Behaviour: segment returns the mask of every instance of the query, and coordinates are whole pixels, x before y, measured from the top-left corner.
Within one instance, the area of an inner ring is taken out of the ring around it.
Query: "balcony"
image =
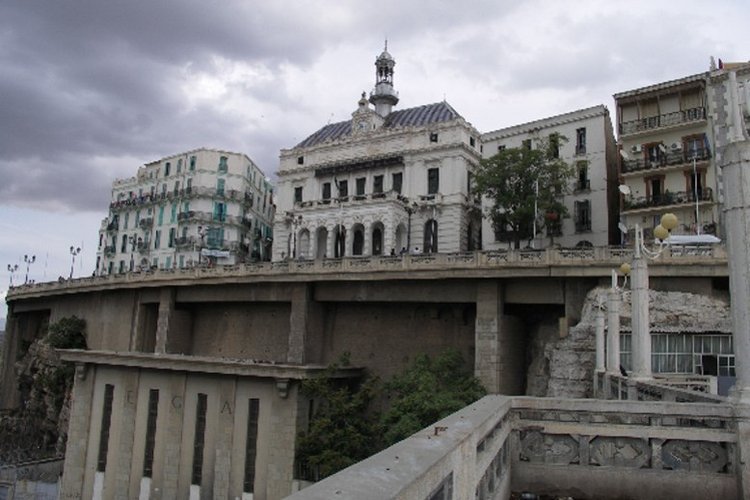
[[[144,230],[152,227],[153,225],[153,218],[142,218],[139,223],[139,227]]]
[[[710,159],[710,151],[706,148],[701,148],[694,151],[693,150],[682,152],[671,152],[660,154],[659,157],[653,160],[650,159],[622,160],[622,173],[629,173],[655,169],[679,165],[684,165],[692,162],[694,157],[696,161],[704,161]]]
[[[147,241],[142,241],[137,243],[137,251],[141,254],[148,254],[150,250],[150,241],[146,240]]]
[[[114,220],[108,224],[106,229],[108,232],[112,232],[120,230],[119,229],[119,222],[116,220]]]
[[[574,187],[574,192],[590,191],[590,179],[579,179],[576,183]]]
[[[177,249],[192,247],[197,244],[197,238],[184,236],[185,237],[181,237],[175,238],[174,244]]]
[[[682,191],[678,192],[672,192],[668,191],[661,194],[648,197],[634,197],[626,198],[623,202],[623,211],[646,209],[654,207],[660,207],[672,205],[679,205],[695,203],[696,198],[694,193]],[[698,191],[698,202],[713,202],[712,188],[704,188]]]
[[[673,126],[702,120],[706,119],[704,107],[696,107],[670,113],[620,123],[619,128],[620,135],[627,135],[663,127]]]
[[[116,253],[116,248],[113,244],[109,246],[105,246],[104,249],[104,255],[108,257],[113,257]]]

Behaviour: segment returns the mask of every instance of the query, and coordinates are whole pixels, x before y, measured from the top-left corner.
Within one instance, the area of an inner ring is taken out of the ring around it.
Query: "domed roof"
[[[385,50],[378,56],[377,60],[386,60],[395,61],[393,57],[391,55],[387,50]]]

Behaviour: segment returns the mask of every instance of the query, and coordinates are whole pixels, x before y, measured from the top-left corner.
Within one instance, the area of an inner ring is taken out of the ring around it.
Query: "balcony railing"
[[[111,246],[105,246],[104,250],[104,254],[107,256],[111,256],[115,255],[116,251],[116,247],[113,245],[109,245]]]
[[[590,181],[589,179],[581,180],[579,179],[576,183],[574,189],[575,192],[586,191],[590,190]]]
[[[705,119],[705,107],[696,107],[674,112],[621,123],[619,127],[621,135],[631,134],[647,130],[663,127],[671,126]]]
[[[668,191],[661,194],[648,197],[632,197],[624,199],[623,204],[623,211],[635,210],[653,207],[659,207],[671,205],[675,205],[695,203],[696,199],[695,194],[691,191],[672,192]],[[711,187],[698,190],[698,201],[703,202],[709,202],[713,201],[713,196]]]
[[[638,159],[630,160],[623,160],[622,165],[622,171],[624,173],[661,168],[669,166],[680,165],[691,163],[694,159],[697,161],[703,161],[710,158],[710,151],[706,148],[701,148],[697,150],[691,150],[683,152],[671,152],[662,154],[655,160]]]
[[[153,218],[145,218],[140,220],[139,225],[140,229],[145,229],[149,228],[153,226]]]
[[[116,220],[109,223],[106,228],[107,231],[110,232],[118,231],[119,229],[119,222]]]
[[[217,197],[245,203],[252,205],[253,201],[253,193],[249,192],[244,192],[232,189],[228,190],[217,190],[216,188],[198,187],[191,186],[177,190],[172,190],[167,192],[143,195],[124,200],[116,201],[110,203],[110,209],[115,210],[124,209],[149,205],[163,201],[197,197]]]

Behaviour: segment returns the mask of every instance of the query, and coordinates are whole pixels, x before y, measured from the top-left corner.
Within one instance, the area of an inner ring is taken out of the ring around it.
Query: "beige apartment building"
[[[714,156],[714,145],[706,86],[706,74],[702,73],[615,94],[617,124],[620,153],[620,190],[622,197],[621,222],[631,235],[636,224],[643,226],[647,237],[664,212],[673,212],[681,223],[675,232],[679,234],[720,234],[720,205],[718,176]]]

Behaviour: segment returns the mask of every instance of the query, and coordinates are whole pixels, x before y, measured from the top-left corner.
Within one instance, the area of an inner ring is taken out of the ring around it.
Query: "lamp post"
[[[607,344],[606,366],[608,373],[616,375],[620,373],[620,309],[622,292],[626,286],[627,282],[627,278],[631,270],[631,266],[627,263],[623,263],[618,270],[624,277],[622,285],[619,284],[619,278],[617,272],[613,269],[611,273],[612,277],[611,286],[608,295],[608,300],[607,311],[608,315],[607,322],[608,323],[606,344]]]
[[[199,249],[198,262],[199,266],[201,265],[202,261],[202,251],[204,247],[205,239],[206,234],[207,232],[206,228],[202,226],[198,226],[198,233],[200,240],[200,245]]]
[[[9,264],[8,263],[7,268],[9,272],[9,286],[12,287],[13,285],[13,274],[17,271],[19,267],[17,263],[13,265]]]
[[[24,255],[24,261],[26,264],[26,272],[24,284],[28,284],[28,278],[30,265],[34,263],[36,259],[36,255],[32,255],[30,258],[28,255]]]
[[[640,226],[636,223],[634,256],[631,269],[632,335],[632,361],[633,377],[637,379],[652,379],[651,364],[651,342],[649,322],[648,269],[646,259],[655,259],[659,257],[667,246],[665,242],[669,236],[671,230],[678,226],[677,218],[674,214],[668,213],[662,216],[661,223],[654,230],[654,236],[660,241],[659,246],[656,250],[649,249],[643,240],[643,232]]]
[[[78,247],[70,246],[69,250],[72,257],[70,274],[68,279],[72,279],[74,267],[74,264],[76,256],[80,254],[82,248]]]

